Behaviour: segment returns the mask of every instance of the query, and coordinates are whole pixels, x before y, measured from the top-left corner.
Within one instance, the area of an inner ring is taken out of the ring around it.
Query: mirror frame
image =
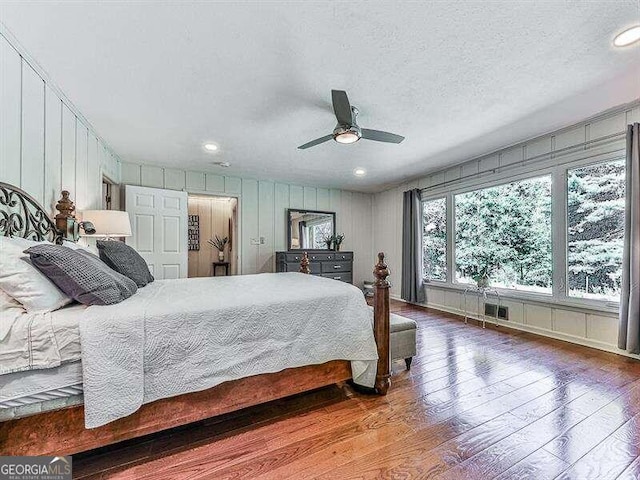
[[[289,208],[286,210],[287,216],[286,228],[287,230],[287,251],[333,251],[325,248],[323,249],[305,249],[301,248],[292,250],[291,245],[291,212],[312,213],[331,215],[332,216],[333,230],[333,234],[336,234],[336,212],[293,208]]]

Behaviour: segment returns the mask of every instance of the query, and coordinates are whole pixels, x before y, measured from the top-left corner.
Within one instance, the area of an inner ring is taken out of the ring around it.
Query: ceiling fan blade
[[[332,139],[334,135],[330,134],[316,139],[309,142],[298,147],[298,149],[306,149],[325,142]]]
[[[352,112],[351,108],[346,92],[341,90],[332,90],[332,99],[333,107],[338,123],[342,125],[347,125],[351,126],[353,123]]]
[[[387,132],[369,129],[361,129],[362,138],[381,142],[392,143],[401,143],[405,137],[395,134]]]

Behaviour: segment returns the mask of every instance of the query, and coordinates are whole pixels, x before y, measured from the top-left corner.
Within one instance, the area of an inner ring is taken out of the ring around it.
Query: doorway
[[[103,174],[102,181],[102,189],[101,206],[102,210],[121,210],[121,199],[120,186],[105,176]]]
[[[238,255],[240,243],[238,236],[238,199],[234,197],[196,194],[189,194],[188,199],[189,228],[188,277],[206,277],[216,275],[238,275]],[[219,258],[219,250],[208,241],[215,241],[216,236],[226,242],[223,252],[223,259]]]

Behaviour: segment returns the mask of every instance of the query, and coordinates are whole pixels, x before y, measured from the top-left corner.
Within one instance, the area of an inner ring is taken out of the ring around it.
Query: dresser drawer
[[[312,253],[308,253],[308,258],[309,256],[310,261],[314,262],[319,261],[325,261],[334,260],[334,254],[332,253],[318,253],[310,252]]]
[[[352,267],[351,268],[352,263],[349,261],[331,261],[327,262],[322,262],[322,273],[339,272],[350,272]]]
[[[334,259],[337,261],[352,261],[353,259],[353,252],[335,252],[334,255]]]
[[[322,277],[329,278],[336,280],[342,281],[348,283],[352,283],[352,273],[350,272],[343,272],[341,273],[333,273],[335,274],[326,273],[322,274]]]
[[[300,272],[300,264],[296,262],[287,262],[285,265],[286,267],[285,272]],[[321,263],[310,263],[309,267],[311,274],[321,274]]]
[[[296,262],[299,263],[302,259],[302,253],[297,254],[290,254],[288,253],[284,255],[286,263],[292,262]]]

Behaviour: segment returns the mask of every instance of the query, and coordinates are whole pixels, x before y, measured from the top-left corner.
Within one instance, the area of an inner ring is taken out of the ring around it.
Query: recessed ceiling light
[[[366,175],[366,170],[363,168],[357,167],[359,168],[354,169],[353,174],[356,176],[361,176],[359,177]]]
[[[614,39],[613,44],[618,47],[622,47],[630,45],[640,40],[640,25],[636,25],[618,34]]]
[[[204,145],[204,149],[208,151],[213,152],[218,150],[218,146],[216,144],[210,143],[205,143]]]

